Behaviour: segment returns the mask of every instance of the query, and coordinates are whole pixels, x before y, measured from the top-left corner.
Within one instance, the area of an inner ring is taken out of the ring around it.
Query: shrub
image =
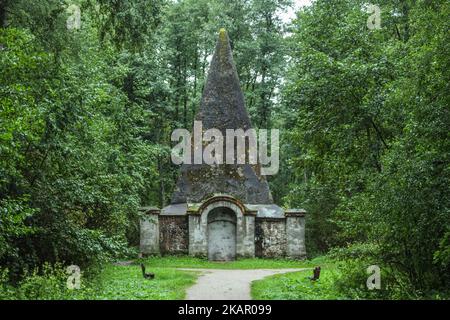
[[[65,267],[61,264],[52,265],[45,263],[40,269],[36,269],[30,274],[26,276],[19,284],[16,290],[15,298],[25,300],[59,300],[86,299],[91,296],[96,289],[92,282],[88,281],[85,278],[85,273],[81,270],[80,281],[80,289],[69,289],[67,284],[69,275]]]

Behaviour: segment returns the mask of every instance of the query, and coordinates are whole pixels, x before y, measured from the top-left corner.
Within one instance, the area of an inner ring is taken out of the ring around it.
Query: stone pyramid
[[[272,204],[273,200],[265,177],[260,174],[260,163],[252,165],[248,164],[223,164],[211,166],[207,164],[182,164],[181,173],[175,190],[172,196],[171,204],[186,203],[200,203],[216,194],[225,194],[235,197],[244,203],[253,204]],[[209,70],[199,110],[194,120],[202,122],[203,131],[214,128],[219,129],[225,137],[225,129],[241,129],[246,130],[251,128],[251,122],[245,106],[244,97],[242,92],[233,58],[229,39],[226,31],[221,29]]]

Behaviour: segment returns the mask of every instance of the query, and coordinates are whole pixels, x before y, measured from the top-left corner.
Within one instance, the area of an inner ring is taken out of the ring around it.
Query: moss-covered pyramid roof
[[[183,164],[181,168],[181,174],[172,197],[172,204],[189,202],[190,203],[199,203],[217,193],[231,195],[244,203],[257,204],[269,204],[273,203],[272,197],[266,179],[260,175],[259,164],[254,165],[246,164],[224,164],[213,166],[205,164]],[[219,129],[225,137],[225,129],[240,129],[246,130],[251,128],[251,122],[245,106],[244,97],[240,87],[239,81],[231,50],[229,38],[225,30],[221,28],[210,67],[199,110],[196,116],[196,121],[202,121],[203,131],[213,128]]]

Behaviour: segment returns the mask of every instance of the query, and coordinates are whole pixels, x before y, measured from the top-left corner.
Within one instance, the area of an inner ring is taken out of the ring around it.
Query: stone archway
[[[235,260],[236,256],[237,230],[237,220],[236,213],[231,209],[227,207],[218,207],[213,209],[208,213],[207,220],[207,234],[208,256],[208,260],[219,261],[228,261]]]
[[[217,195],[208,199],[198,207],[190,211],[189,218],[189,255],[208,257],[208,215],[216,209],[225,210],[234,214],[229,220],[230,222],[234,221],[236,233],[235,240],[236,244],[234,258],[247,257],[254,257],[255,249],[254,245],[255,237],[254,229],[255,221],[255,216],[246,210],[245,206],[238,200],[230,196],[224,195]],[[215,220],[213,216],[210,221]]]

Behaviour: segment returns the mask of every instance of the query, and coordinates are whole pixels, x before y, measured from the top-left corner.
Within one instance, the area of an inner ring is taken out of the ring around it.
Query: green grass
[[[135,264],[129,265],[120,265],[105,264],[99,269],[93,269],[89,274],[82,274],[80,288],[71,290],[67,288],[67,275],[65,268],[59,266],[46,268],[43,274],[34,273],[24,279],[18,286],[14,287],[0,281],[0,300],[116,300],[179,300],[185,298],[185,289],[195,283],[197,276],[197,272],[180,271],[173,268],[150,268],[155,275],[155,279],[149,280],[143,278],[140,266]]]
[[[296,268],[305,268],[312,267],[319,261],[315,260],[311,261],[305,260],[275,259],[265,259],[259,258],[243,259],[239,259],[235,261],[225,262],[215,262],[205,259],[186,256],[166,256],[164,257],[151,257],[144,259],[137,260],[135,264],[142,262],[150,268],[200,268],[223,269],[261,269]]]
[[[334,281],[339,275],[337,269],[331,262],[322,257],[311,261],[308,264],[320,265],[322,269],[320,279],[312,282],[309,278],[312,274],[311,270],[303,271],[271,276],[252,283],[251,292],[253,299],[262,300],[312,300],[347,299],[335,290],[333,285]]]
[[[106,264],[100,269],[96,269],[81,276],[81,290],[69,290],[66,285],[67,277],[65,270],[62,266],[48,267],[43,274],[34,274],[29,276],[17,287],[8,287],[8,292],[0,292],[0,296],[4,299],[83,300],[179,300],[185,298],[186,289],[194,284],[198,276],[199,272],[178,270],[175,268],[255,269],[308,268],[320,263],[321,267],[326,264],[326,260],[303,261],[284,259],[241,259],[229,262],[214,262],[204,259],[185,256],[167,256],[163,257],[152,257],[131,261],[131,264]],[[143,278],[139,263],[145,263],[147,271],[155,273],[155,279],[149,280]],[[275,278],[271,279],[269,285],[279,285]],[[0,280],[0,289],[4,288]],[[264,282],[259,283],[264,287]]]
[[[114,300],[119,299],[123,300],[136,299],[166,300],[181,299],[185,297],[186,288],[194,284],[198,273],[185,271],[176,270],[176,268],[202,268],[225,269],[264,269],[287,268],[304,268],[314,266],[317,260],[309,261],[304,261],[284,259],[261,259],[257,258],[249,259],[241,259],[229,262],[213,262],[206,259],[184,256],[167,256],[163,257],[151,257],[144,259],[135,260],[133,264],[124,266],[114,265],[107,265],[95,281],[95,289],[90,292],[86,299]],[[143,279],[139,265],[141,262],[145,264],[148,271],[155,273],[155,280],[147,280]]]
[[[87,299],[114,300],[118,299],[125,300],[134,299],[169,300],[184,299],[186,288],[194,284],[198,273],[185,271],[176,270],[176,268],[203,268],[226,269],[259,269],[290,268],[303,268],[312,266],[318,261],[303,261],[283,259],[241,259],[229,262],[213,262],[206,259],[184,256],[167,256],[163,257],[151,257],[144,259],[135,260],[133,264],[124,266],[114,265],[107,265],[95,281],[95,290],[91,290]],[[139,265],[141,262],[145,264],[148,271],[155,273],[155,280],[147,280],[143,279]]]
[[[202,259],[185,256],[170,256],[166,257],[154,257],[132,261],[127,265],[119,265],[107,264],[100,269],[95,268],[82,275],[81,282],[81,290],[68,290],[67,285],[67,272],[61,265],[47,266],[39,273],[33,273],[20,282],[18,286],[13,287],[4,281],[4,273],[0,275],[0,300],[14,299],[25,300],[145,300],[179,300],[185,298],[186,289],[194,284],[199,273],[194,271],[182,271],[175,268],[267,269],[276,268],[311,268],[304,271],[271,276],[252,283],[251,292],[253,299],[264,300],[291,300],[356,299],[377,299],[389,297],[396,299],[404,297],[395,293],[371,292],[364,291],[365,279],[365,274],[355,280],[354,276],[355,270],[366,269],[352,264],[334,261],[325,257],[321,257],[307,261],[299,261],[283,259],[241,259],[236,261],[224,263],[212,262]],[[144,279],[139,265],[143,261],[149,271],[155,273],[155,279],[151,280]],[[309,278],[312,274],[312,267],[318,265],[322,267],[320,279],[313,283]],[[448,299],[448,293],[433,292],[429,299]]]
[[[170,268],[152,268],[151,272],[155,273],[155,279],[149,280],[143,278],[140,267],[136,265],[122,266],[109,265],[103,271],[97,280],[99,284],[98,289],[92,299],[123,300],[177,300],[185,298],[185,289],[195,283],[196,277],[195,273],[191,272],[180,271]]]
[[[2,299],[87,300],[176,300],[185,298],[186,289],[194,284],[199,273],[194,271],[182,271],[175,268],[257,269],[286,268],[308,268],[318,264],[325,268],[329,262],[322,258],[309,261],[302,261],[283,259],[242,259],[225,263],[213,262],[203,259],[185,256],[167,256],[135,260],[130,264],[117,265],[106,264],[98,271],[84,275],[81,279],[81,290],[68,290],[66,286],[67,275],[64,268],[57,266],[50,268],[42,275],[30,275],[18,288],[8,287],[8,292],[0,292]],[[311,274],[311,269],[303,273],[296,273],[268,278],[254,283],[253,288],[253,296],[258,299],[290,299],[311,298],[312,293],[324,295],[327,275],[326,271],[320,281],[315,284],[315,288],[323,288],[323,292],[308,288],[309,280],[303,283],[301,278]],[[139,263],[143,262],[147,267],[147,271],[155,273],[155,280],[143,279]]]

